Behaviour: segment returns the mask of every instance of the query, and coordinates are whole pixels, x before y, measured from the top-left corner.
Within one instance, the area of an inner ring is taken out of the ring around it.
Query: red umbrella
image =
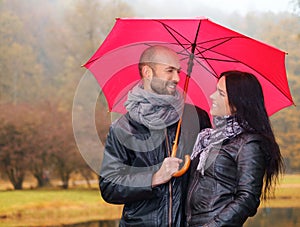
[[[109,111],[124,113],[125,111],[123,104],[130,89],[140,81],[137,65],[142,52],[151,45],[165,45],[173,49],[180,55],[182,71],[180,75],[182,80],[179,85],[186,94],[186,101],[200,107],[208,112],[211,104],[209,97],[215,89],[218,78],[221,72],[229,70],[238,70],[253,73],[259,80],[263,88],[266,106],[269,116],[283,108],[293,104],[286,76],[285,61],[285,52],[266,44],[217,24],[206,18],[182,19],[146,19],[118,18],[112,30],[99,48],[84,66],[91,71],[97,80],[107,100]]]
[[[274,113],[285,107],[292,105],[293,102],[288,85],[285,66],[285,52],[256,40],[219,25],[206,18],[184,19],[134,19],[128,18],[124,19],[118,18],[112,30],[100,47],[84,66],[91,71],[96,78],[107,100],[110,111],[124,113],[125,111],[123,104],[126,98],[127,92],[140,80],[137,65],[141,52],[151,45],[159,44],[168,46],[175,50],[181,56],[182,64],[181,83],[178,85],[183,88],[186,74],[188,74],[188,59],[193,56],[193,64],[189,89],[187,96],[187,102],[191,102],[209,112],[210,102],[209,95],[214,91],[217,79],[221,72],[228,70],[238,70],[251,72],[257,77],[262,85],[264,93],[266,106],[269,115]]]

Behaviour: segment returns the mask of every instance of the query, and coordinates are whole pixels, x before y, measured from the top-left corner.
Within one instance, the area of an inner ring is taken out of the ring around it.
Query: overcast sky
[[[255,12],[274,12],[272,13],[287,12],[285,11],[292,12],[293,10],[293,6],[292,2],[296,0],[153,0],[149,1],[141,0],[124,0],[133,6],[136,10],[140,16],[151,17],[163,17],[161,16],[170,17],[177,17],[181,16],[184,17],[203,16],[212,17],[219,14],[219,13],[224,14],[237,13],[241,15],[245,15],[249,12],[257,11]]]
[[[200,2],[210,7],[218,8],[219,9],[226,12],[237,12],[243,14],[244,14],[251,11],[261,11],[266,12],[270,11],[276,13],[286,11],[291,11],[292,7],[291,8],[292,5],[290,0],[201,0],[197,2]],[[196,1],[192,1],[190,2],[194,2]]]

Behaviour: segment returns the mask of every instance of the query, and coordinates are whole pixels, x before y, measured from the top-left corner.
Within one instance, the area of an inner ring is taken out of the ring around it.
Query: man
[[[191,153],[197,135],[201,128],[210,127],[210,122],[206,112],[190,105],[185,105],[182,96],[176,89],[179,79],[180,65],[178,55],[172,50],[163,46],[154,46],[145,50],[140,58],[139,68],[142,83],[136,86],[128,95],[128,99],[125,104],[128,113],[123,116],[112,124],[106,141],[105,152],[100,175],[100,190],[105,201],[116,204],[125,204],[119,226],[182,226],[184,222],[183,218],[184,204],[184,194],[187,183],[186,174],[177,178],[171,176],[179,170],[182,159],[170,156],[178,122],[184,109],[180,140],[178,147],[178,154],[181,158],[185,153]]]

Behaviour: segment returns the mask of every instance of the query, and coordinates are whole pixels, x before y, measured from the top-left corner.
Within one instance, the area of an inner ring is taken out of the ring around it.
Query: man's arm
[[[121,204],[141,200],[150,199],[159,196],[160,188],[158,186],[167,182],[171,179],[173,173],[177,171],[179,167],[179,163],[183,160],[176,158],[166,158],[161,164],[147,167],[135,167],[131,165],[130,156],[129,152],[123,144],[121,144],[119,140],[111,128],[107,137],[104,156],[102,163],[102,165],[99,184],[101,193],[104,200],[110,203]]]

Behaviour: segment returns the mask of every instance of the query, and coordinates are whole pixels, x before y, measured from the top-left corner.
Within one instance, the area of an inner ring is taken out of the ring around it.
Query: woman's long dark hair
[[[273,190],[278,180],[279,175],[283,173],[283,160],[280,151],[280,149],[275,139],[267,113],[265,106],[262,88],[256,77],[250,73],[238,71],[228,71],[222,73],[219,77],[225,77],[227,94],[230,108],[236,114],[239,124],[242,125],[246,121],[250,127],[244,129],[247,131],[257,133],[261,135],[267,139],[265,146],[266,168],[264,178],[264,185],[262,197],[265,201],[274,191]]]

